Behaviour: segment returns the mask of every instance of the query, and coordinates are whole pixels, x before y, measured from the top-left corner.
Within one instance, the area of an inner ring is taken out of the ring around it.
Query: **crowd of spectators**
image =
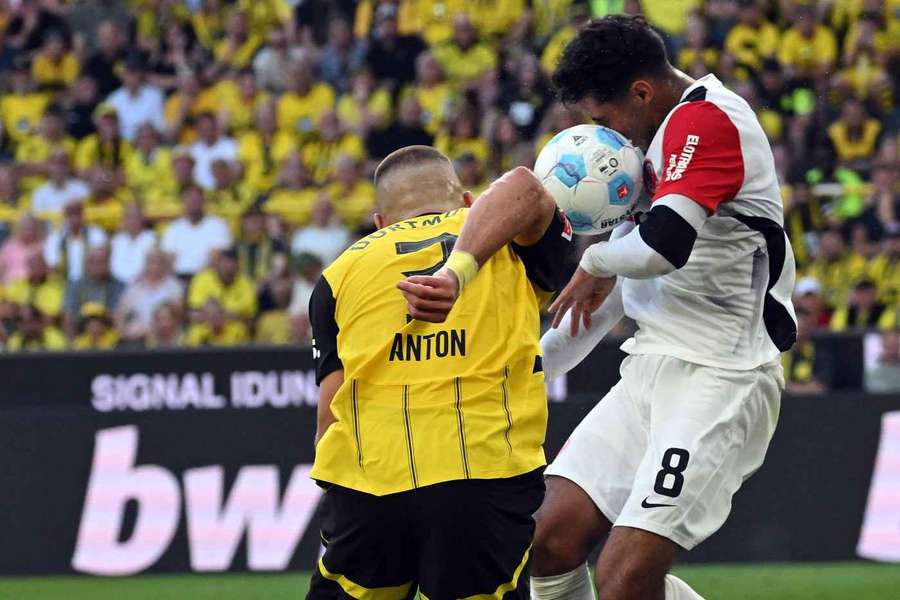
[[[380,157],[407,144],[433,144],[455,162],[463,183],[477,195],[498,174],[516,165],[532,165],[536,152],[552,134],[585,118],[555,100],[549,77],[564,46],[587,19],[612,12],[643,13],[665,39],[673,64],[696,78],[712,72],[751,103],[771,141],[786,206],[786,225],[800,275],[796,301],[801,323],[800,343],[784,359],[794,389],[817,389],[812,338],[817,331],[860,328],[896,332],[900,283],[900,196],[898,192],[898,80],[900,76],[900,0],[342,0],[4,0],[0,2],[0,291],[0,340],[7,350],[305,342],[310,336],[306,304],[319,272],[356,238],[371,231],[374,196],[371,174]]]

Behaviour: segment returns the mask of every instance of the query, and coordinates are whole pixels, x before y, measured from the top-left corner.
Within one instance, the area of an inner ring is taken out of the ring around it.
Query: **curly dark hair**
[[[652,29],[643,16],[612,15],[592,20],[583,27],[565,48],[552,79],[564,104],[575,103],[587,97],[603,102],[617,98],[624,94],[634,80],[641,76],[662,74],[669,65],[663,41],[659,34]]]

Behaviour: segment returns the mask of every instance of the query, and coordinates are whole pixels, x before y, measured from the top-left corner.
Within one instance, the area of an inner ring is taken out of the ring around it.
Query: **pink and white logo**
[[[900,562],[900,411],[883,414],[880,444],[872,477],[866,510],[857,549],[857,553],[864,558],[881,561]]]

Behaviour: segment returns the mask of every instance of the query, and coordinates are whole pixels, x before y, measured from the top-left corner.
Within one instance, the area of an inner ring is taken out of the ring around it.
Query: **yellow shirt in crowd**
[[[249,278],[242,274],[238,274],[230,285],[224,284],[214,269],[207,269],[197,273],[191,281],[188,293],[188,306],[193,309],[200,309],[210,299],[218,300],[226,311],[234,315],[247,318],[254,316],[257,310],[257,298],[255,285]]]

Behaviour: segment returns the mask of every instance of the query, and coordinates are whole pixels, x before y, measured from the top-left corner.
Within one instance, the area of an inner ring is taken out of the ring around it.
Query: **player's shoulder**
[[[669,113],[663,125],[663,130],[687,127],[712,132],[723,126],[740,130],[745,129],[747,124],[756,122],[755,112],[744,99],[726,87],[714,75],[707,75],[688,87],[679,103]]]
[[[373,269],[378,270],[389,258],[398,254],[398,244],[411,243],[411,244],[431,242],[436,243],[441,236],[457,236],[468,213],[468,208],[462,207],[443,213],[428,214],[401,220],[378,230],[354,242],[330,265],[322,273],[335,291],[343,280],[356,271]]]

